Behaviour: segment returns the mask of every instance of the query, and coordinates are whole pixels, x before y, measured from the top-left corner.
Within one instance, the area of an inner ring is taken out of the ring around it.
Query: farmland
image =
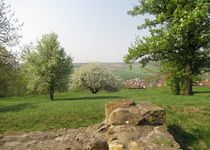
[[[135,63],[131,66],[133,67],[128,67],[130,66],[122,62],[118,62],[120,63],[103,63],[108,69],[116,75],[120,77],[120,78],[124,80],[136,78],[145,79],[149,77],[153,77],[159,73],[160,69],[160,65],[157,63],[153,63],[155,62],[150,63],[145,67],[140,67],[142,66],[137,63]],[[75,67],[79,67],[84,64],[82,63],[77,63],[76,62]]]

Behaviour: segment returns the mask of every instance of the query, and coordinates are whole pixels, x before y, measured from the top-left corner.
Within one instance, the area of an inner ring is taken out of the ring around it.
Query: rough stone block
[[[135,103],[131,101],[126,102],[124,101],[116,101],[118,102],[109,103],[106,108],[106,122],[113,125],[156,125],[160,125],[164,123],[165,121],[165,110],[162,108],[151,103],[145,102],[135,105]]]
[[[115,100],[117,101],[112,101],[108,102],[105,106],[105,116],[107,119],[111,112],[113,112],[115,109],[120,108],[127,108],[131,106],[134,106],[135,104],[133,100]]]

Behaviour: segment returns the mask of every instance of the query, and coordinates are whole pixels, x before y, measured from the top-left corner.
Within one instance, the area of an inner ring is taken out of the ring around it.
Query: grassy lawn
[[[18,97],[4,98],[0,99],[0,133],[8,134],[17,132],[21,132],[41,130],[48,130],[58,128],[73,128],[91,125],[100,122],[104,119],[104,105],[107,101],[121,99],[132,99],[137,102],[142,101],[150,101],[163,107],[166,109],[167,118],[166,123],[169,130],[174,136],[178,142],[182,144],[182,148],[187,149],[187,147],[194,149],[206,149],[210,148],[210,87],[194,88],[196,92],[194,96],[177,96],[171,95],[169,89],[165,88],[143,90],[133,89],[128,90],[124,89],[118,92],[114,93],[101,92],[95,95],[87,92],[80,92],[58,93],[54,96],[57,98],[53,101],[48,100],[48,96],[36,96]]]

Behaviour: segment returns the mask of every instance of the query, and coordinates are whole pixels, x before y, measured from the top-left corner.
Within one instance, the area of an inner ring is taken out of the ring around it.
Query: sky
[[[30,43],[31,42],[36,43],[36,41],[41,39],[42,35],[52,32],[57,32],[61,46],[65,49],[66,53],[72,56],[75,62],[122,62],[125,55],[126,55],[128,48],[134,40],[136,35],[144,36],[149,34],[146,30],[138,31],[136,27],[144,22],[144,18],[141,16],[137,17],[133,17],[127,14],[128,10],[132,9],[138,2],[138,0],[6,0],[5,2],[11,5],[11,9],[15,12],[15,17],[24,24],[21,31],[22,37],[19,46]]]

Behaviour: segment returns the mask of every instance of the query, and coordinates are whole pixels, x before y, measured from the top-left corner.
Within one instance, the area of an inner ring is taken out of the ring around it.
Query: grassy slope
[[[140,101],[145,100],[153,102],[165,108],[166,109],[167,117],[166,123],[170,131],[185,148],[189,146],[195,149],[208,149],[210,146],[210,87],[204,87],[195,89],[198,92],[193,96],[188,97],[171,95],[168,89],[164,88],[143,90],[127,90],[125,89],[119,92],[111,93],[102,92],[95,95],[87,92],[81,92],[59,93],[55,96],[57,99],[53,101],[48,100],[47,96],[16,97],[0,99],[0,133],[9,133],[19,131],[47,130],[57,128],[72,128],[91,125],[102,121],[104,117],[104,105],[107,101],[116,99],[131,98],[137,102]]]
[[[121,65],[124,67],[113,67],[113,66],[111,63],[109,68],[111,68],[112,72],[116,75],[117,75],[123,79],[124,80],[138,78],[143,79],[156,75],[159,71],[159,65],[156,63],[150,63],[145,67],[141,67],[141,65],[137,63],[136,63],[132,65],[132,69],[129,68],[128,65],[126,65],[122,63]]]
[[[158,63],[150,62],[145,68],[141,67],[141,65],[137,63],[135,63],[132,65],[132,69],[130,69],[128,65],[124,63],[104,63],[104,65],[116,75],[120,77],[124,80],[130,79],[139,78],[143,79],[149,76],[153,76],[154,75],[159,71],[159,67]],[[79,67],[84,64],[81,63],[77,63],[76,62],[75,67]]]
[[[134,64],[132,67],[132,69],[127,68],[129,67],[121,68],[115,68],[112,70],[114,74],[120,76],[123,80],[132,79],[136,78],[145,79],[152,76],[156,75],[159,71],[159,67],[151,63],[152,64],[148,64],[145,68],[142,67],[138,64]]]

